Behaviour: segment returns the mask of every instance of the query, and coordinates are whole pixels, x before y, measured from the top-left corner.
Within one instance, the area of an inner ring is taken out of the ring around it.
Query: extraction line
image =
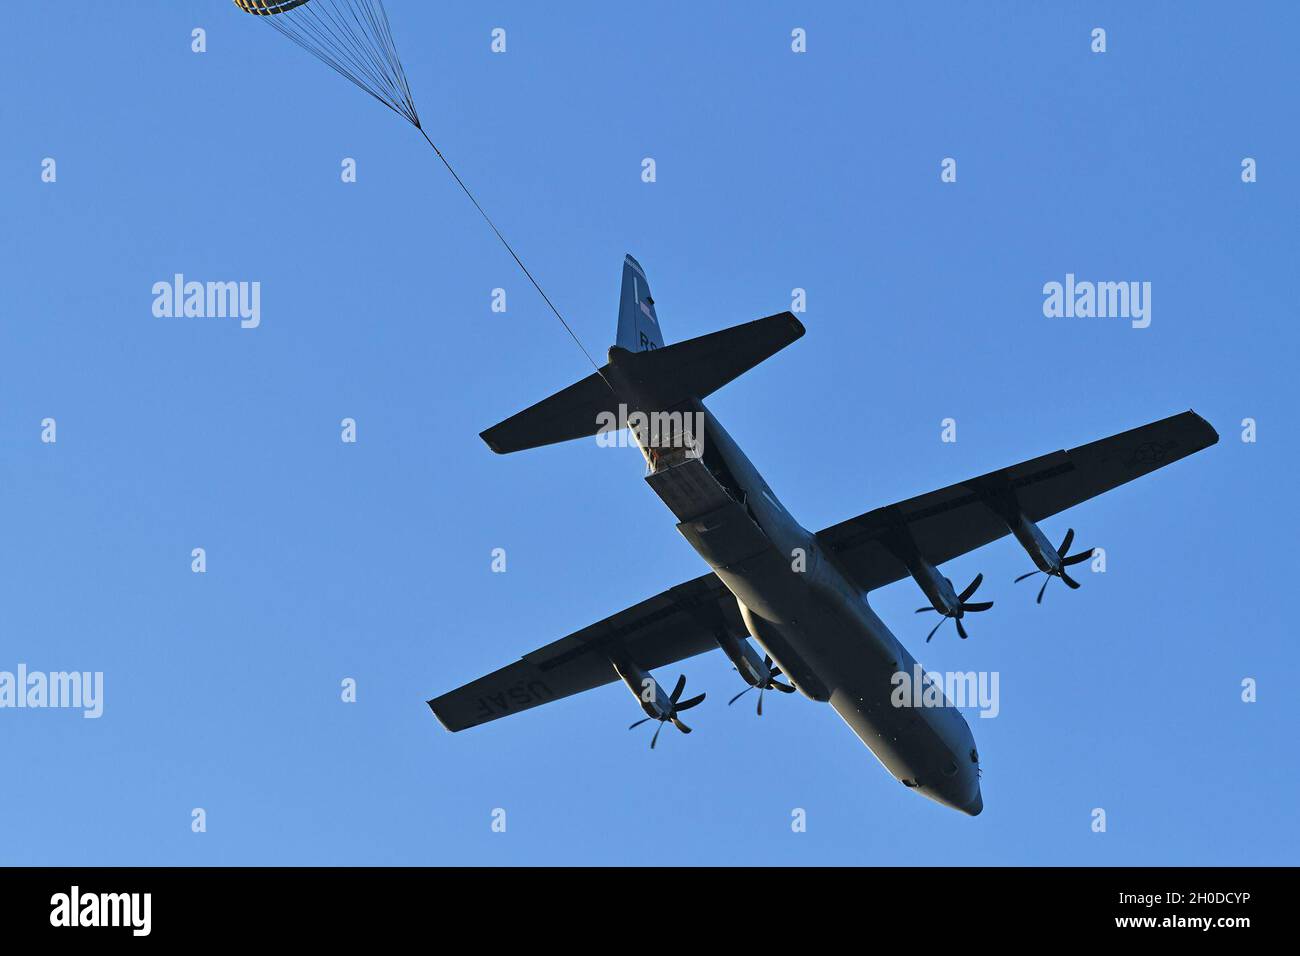
[[[424,129],[416,122],[416,127],[499,240],[560,322],[596,372],[609,384],[596,362],[546,293],[467,186]]]

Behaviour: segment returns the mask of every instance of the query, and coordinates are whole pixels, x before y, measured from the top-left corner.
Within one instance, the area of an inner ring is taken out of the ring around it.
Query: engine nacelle
[[[658,720],[667,720],[672,713],[673,706],[669,696],[651,675],[629,658],[625,657],[611,662],[619,676],[636,698],[640,707],[648,717]]]
[[[1060,556],[1056,548],[1052,546],[1038,526],[1021,512],[1017,511],[1015,515],[1006,520],[1010,531],[1031,559],[1038,570],[1047,573],[1057,573],[1060,569]]]
[[[770,681],[770,670],[764,663],[762,659],[746,639],[737,637],[727,632],[715,632],[715,639],[741,676],[750,686],[761,687]]]
[[[1061,568],[1059,551],[1052,546],[1035,522],[1028,518],[1022,509],[1015,491],[1009,487],[1003,487],[990,494],[986,500],[994,512],[998,514],[1039,571],[1050,574],[1058,574]]]
[[[933,607],[941,613],[950,616],[956,615],[960,610],[961,603],[951,581],[939,573],[936,567],[916,553],[907,564],[909,572]]]
[[[934,565],[922,556],[905,521],[900,518],[883,542],[895,557],[902,562],[933,608],[945,615],[952,616],[959,612],[961,603],[951,581],[940,573]]]

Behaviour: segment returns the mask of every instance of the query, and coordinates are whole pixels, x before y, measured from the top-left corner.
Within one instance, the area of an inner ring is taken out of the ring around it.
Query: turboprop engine
[[[1036,603],[1041,604],[1048,583],[1052,577],[1059,577],[1070,589],[1078,589],[1081,585],[1071,577],[1065,569],[1093,557],[1093,549],[1089,548],[1072,555],[1067,555],[1075,535],[1074,529],[1069,528],[1060,546],[1054,549],[1037,525],[1021,513],[1017,513],[1015,522],[1008,522],[1013,534],[1036,565],[1036,569],[1016,578],[1016,583],[1040,573],[1047,575],[1037,596]]]
[[[946,619],[954,619],[959,637],[964,640],[969,636],[962,622],[963,614],[987,611],[992,608],[994,602],[968,602],[984,580],[981,572],[959,595],[955,591],[950,579],[940,576],[936,568],[926,563],[923,569],[913,572],[913,577],[920,583],[924,581],[921,588],[931,602],[931,606],[918,608],[916,613],[937,612],[942,616],[939,621],[927,636],[927,644]]]
[[[984,578],[981,572],[959,595],[949,579],[940,573],[937,568],[920,553],[905,522],[899,519],[885,543],[897,559],[901,561],[930,602],[930,606],[918,608],[916,613],[938,612],[942,617],[927,636],[926,643],[930,641],[944,621],[950,618],[954,620],[959,637],[963,640],[969,638],[961,619],[967,613],[983,612],[992,608],[993,602],[969,602]]]
[[[731,698],[729,705],[733,704],[742,696],[757,687],[758,693],[757,715],[762,716],[763,693],[771,688],[786,693],[794,693],[796,688],[775,678],[782,676],[782,671],[774,666],[772,658],[766,655],[761,659],[747,640],[722,631],[715,634],[716,641],[749,686]]]
[[[707,695],[703,693],[684,701],[680,699],[686,683],[685,675],[680,675],[672,693],[665,693],[657,681],[638,665],[629,659],[612,661],[618,674],[634,695],[647,716],[629,725],[629,731],[652,719],[659,722],[649,746],[654,749],[660,732],[665,723],[672,722],[677,729],[685,734],[692,733],[691,728],[680,720],[680,713],[698,705]]]

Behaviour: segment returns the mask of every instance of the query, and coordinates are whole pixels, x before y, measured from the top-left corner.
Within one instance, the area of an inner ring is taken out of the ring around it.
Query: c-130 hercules
[[[1055,452],[860,515],[814,534],[799,525],[701,400],[803,335],[804,327],[789,311],[665,347],[645,273],[630,255],[625,258],[617,339],[600,371],[481,433],[494,452],[505,453],[596,434],[612,421],[628,421],[649,465],[646,480],[678,519],[677,528],[713,570],[526,655],[520,660],[428,702],[445,728],[457,732],[622,678],[649,719],[690,732],[679,716],[705,696],[681,700],[684,678],[667,694],[648,672],[714,648],[722,648],[751,688],[787,690],[782,674],[809,700],[828,702],[896,779],[930,799],[973,816],[983,810],[976,745],[965,719],[953,706],[893,706],[894,674],[919,674],[917,662],[871,609],[868,592],[911,575],[942,620],[952,616],[963,638],[962,616],[990,605],[968,602],[981,578],[959,594],[936,566],[1011,533],[1027,552],[1038,571],[1078,588],[1066,569],[1092,553],[1069,554],[1073,530],[1058,549],[1051,545],[1036,522],[1207,447],[1219,440],[1216,431],[1192,410],[1066,451]],[[763,659],[748,642],[751,636],[767,654]]]

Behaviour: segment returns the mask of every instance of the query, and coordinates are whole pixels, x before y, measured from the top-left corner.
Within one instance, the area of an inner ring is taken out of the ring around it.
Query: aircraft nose
[[[974,800],[965,806],[961,808],[963,812],[971,816],[979,816],[983,809],[983,803],[982,794],[977,790]]]

